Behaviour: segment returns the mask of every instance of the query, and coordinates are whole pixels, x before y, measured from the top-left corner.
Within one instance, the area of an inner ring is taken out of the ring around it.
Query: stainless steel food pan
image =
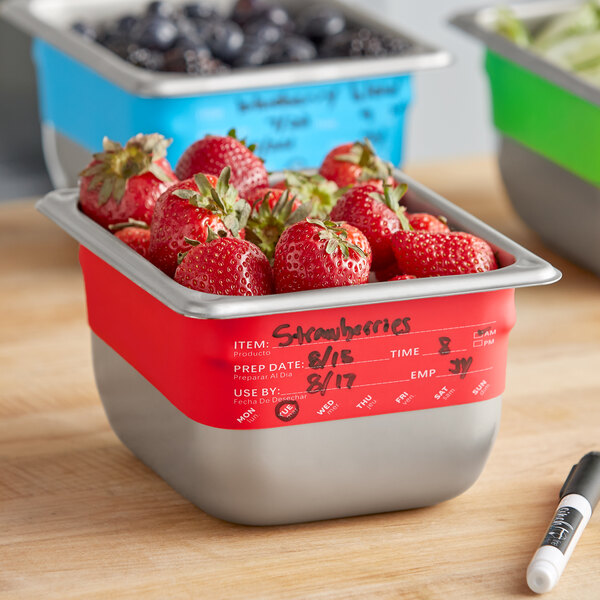
[[[410,184],[409,209],[445,215],[452,227],[477,234],[491,242],[502,268],[488,273],[371,284],[250,298],[214,296],[182,287],[77,210],[77,190],[54,191],[39,202],[40,209],[82,244],[80,254],[85,282],[96,379],[101,398],[114,431],[128,448],[189,500],[212,515],[232,521],[256,525],[281,524],[427,506],[454,497],[473,485],[485,464],[499,427],[509,332],[514,322],[514,288],[555,282],[561,275],[552,266],[397,170],[395,177]],[[351,364],[317,364],[332,352],[353,357]],[[352,386],[341,384],[351,368]],[[131,322],[145,323],[132,333]]]
[[[503,182],[513,206],[522,219],[553,249],[600,276],[600,236],[597,231],[600,224],[600,188],[589,183],[541,155],[511,139],[503,136],[500,141],[498,161]]]

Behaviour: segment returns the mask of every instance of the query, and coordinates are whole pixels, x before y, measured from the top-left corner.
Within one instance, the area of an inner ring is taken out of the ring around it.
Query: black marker
[[[589,452],[571,470],[559,494],[560,502],[549,528],[527,569],[527,583],[531,590],[537,593],[543,593],[551,590],[558,581],[595,507],[600,499],[600,452]]]

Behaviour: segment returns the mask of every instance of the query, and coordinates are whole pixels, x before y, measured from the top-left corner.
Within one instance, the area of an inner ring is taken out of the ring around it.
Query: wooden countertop
[[[485,158],[407,169],[413,176],[551,262],[564,273],[559,284],[517,290],[517,323],[511,335],[500,433],[482,476],[466,493],[441,505],[417,510],[271,528],[240,527],[214,519],[189,504],[132,455],[114,436],[103,413],[93,378],[82,283],[74,241],[34,210],[32,200],[0,205],[0,599],[42,598],[46,600],[84,598],[335,599],[374,598],[419,600],[532,598],[525,582],[525,570],[553,514],[559,489],[572,464],[589,450],[600,450],[600,279],[553,254],[519,221],[503,194],[493,159]],[[600,598],[600,516],[595,514],[550,599],[584,600]]]

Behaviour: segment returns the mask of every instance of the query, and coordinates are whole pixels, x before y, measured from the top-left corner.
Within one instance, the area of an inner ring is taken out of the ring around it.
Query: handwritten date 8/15
[[[340,364],[351,364],[355,360],[351,355],[351,349],[343,349],[339,351],[333,351],[333,346],[329,345],[322,354],[318,351],[313,351],[309,353],[308,358],[309,367],[313,369],[324,369],[329,362],[333,368]]]

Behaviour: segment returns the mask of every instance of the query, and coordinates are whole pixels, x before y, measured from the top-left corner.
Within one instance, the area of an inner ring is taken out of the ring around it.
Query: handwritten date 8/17
[[[308,387],[306,391],[311,394],[320,393],[323,397],[330,386],[339,389],[351,389],[357,375],[353,373],[335,374],[333,370],[329,370],[324,376],[318,373],[313,373],[307,376]]]

